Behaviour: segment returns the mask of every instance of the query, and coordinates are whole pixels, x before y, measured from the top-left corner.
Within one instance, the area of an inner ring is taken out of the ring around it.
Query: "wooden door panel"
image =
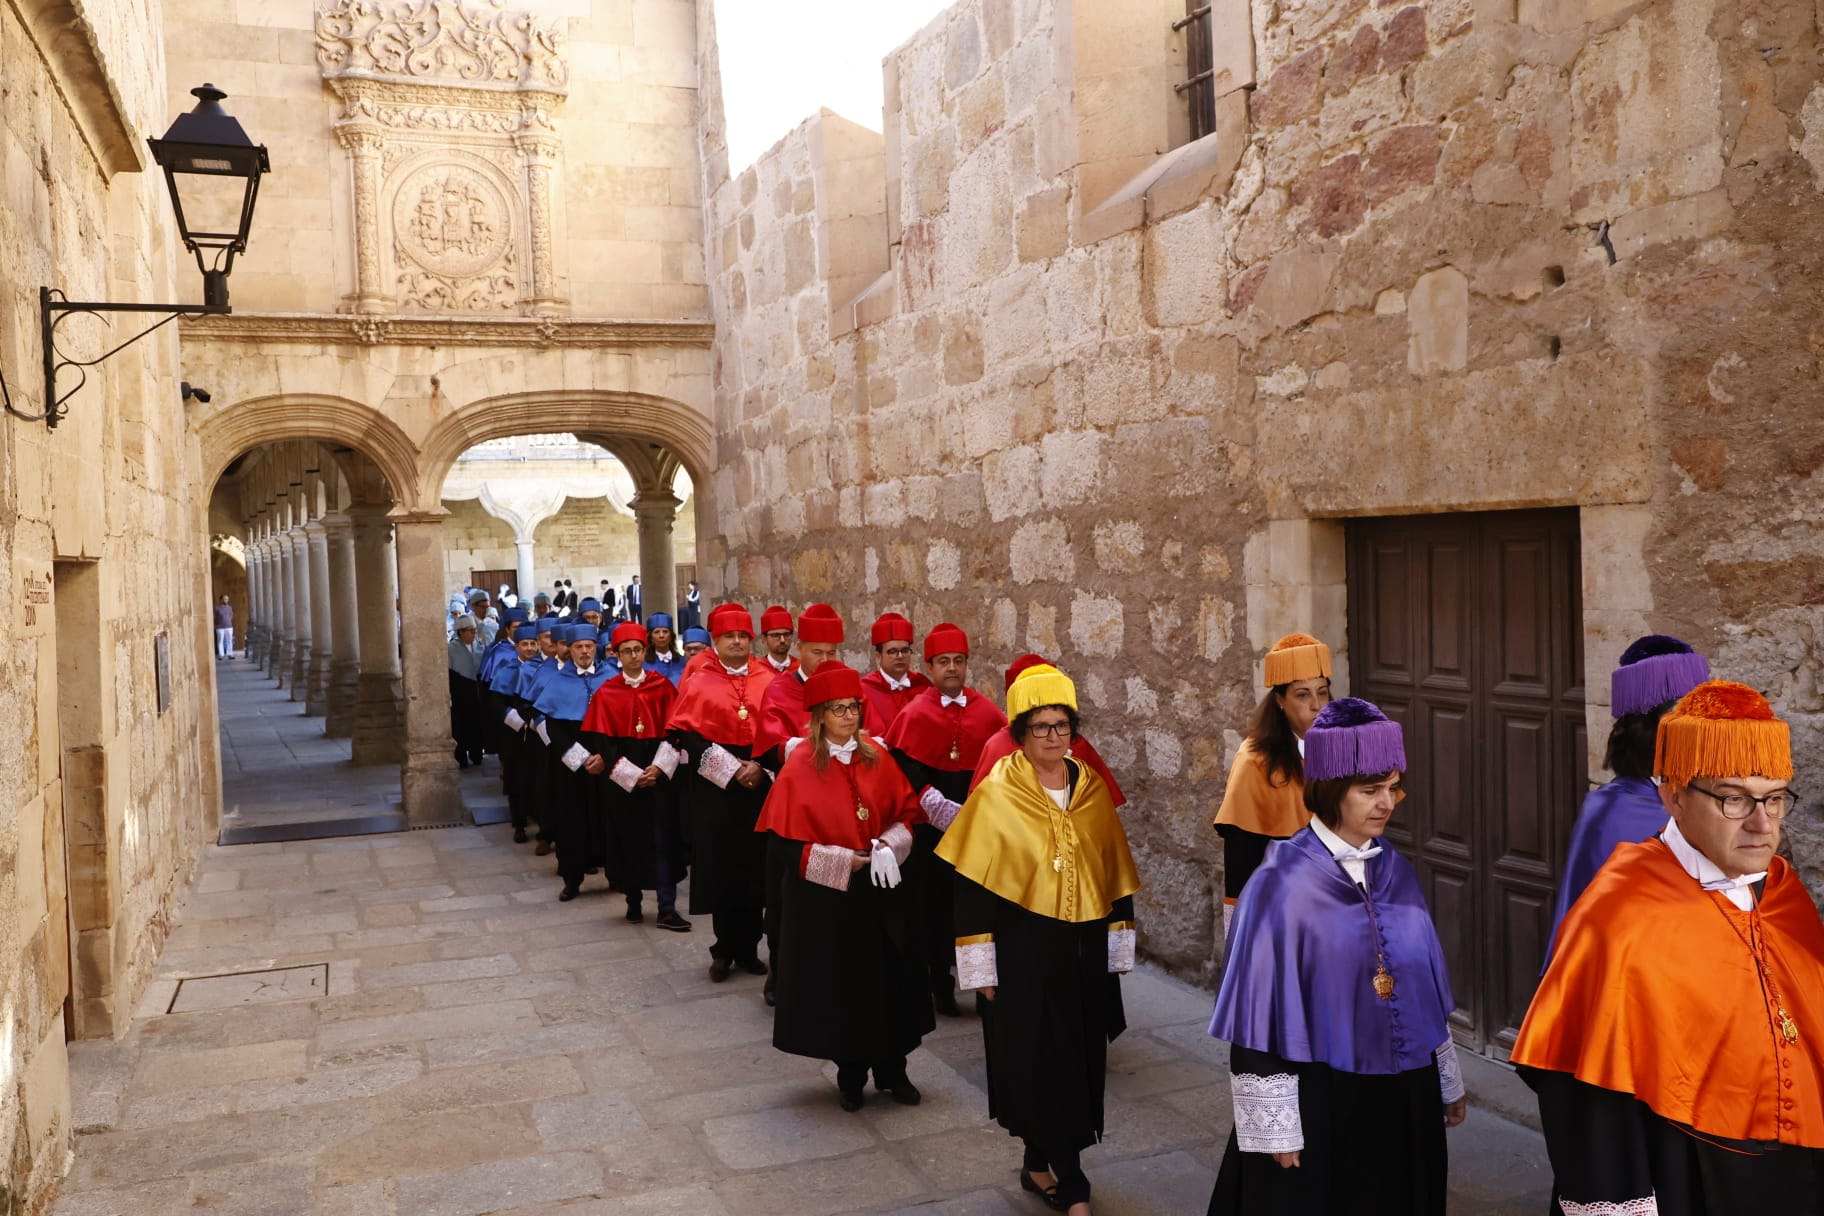
[[[1490,1042],[1504,1058],[1511,1048],[1539,980],[1555,902],[1553,892],[1499,885],[1495,934],[1508,948],[1493,960],[1492,977],[1494,981],[1485,1008],[1485,1026]]]
[[[1473,851],[1475,828],[1475,793],[1473,783],[1474,730],[1469,705],[1442,705],[1428,701],[1425,715],[1427,741],[1423,805],[1428,813],[1429,838],[1423,843],[1426,851],[1440,850],[1468,861]]]
[[[1464,873],[1432,868],[1423,885],[1440,941],[1448,973],[1451,977],[1458,1009],[1451,1019],[1453,1026],[1474,1037],[1480,1033],[1479,992],[1475,985],[1465,985],[1462,977],[1475,976],[1478,963],[1477,931],[1475,925],[1474,893],[1470,877]]]
[[[1550,808],[1553,749],[1551,745],[1549,723],[1540,715],[1493,709],[1496,745],[1493,758],[1498,767],[1490,784],[1499,793],[1490,825],[1494,830],[1489,842],[1491,860],[1501,861],[1516,855],[1537,861],[1547,853],[1550,822],[1540,811]]]
[[[1462,542],[1434,541],[1427,545],[1424,628],[1429,642],[1424,679],[1427,687],[1460,689],[1466,692],[1473,686],[1471,663],[1473,640],[1467,627],[1475,555]]]
[[[1372,640],[1364,649],[1365,664],[1360,668],[1361,678],[1371,680],[1379,687],[1409,686],[1416,682],[1413,667],[1415,621],[1406,604],[1408,573],[1407,549],[1403,546],[1384,545],[1377,547],[1371,564],[1375,574],[1371,588],[1365,594],[1365,606],[1373,615]]]

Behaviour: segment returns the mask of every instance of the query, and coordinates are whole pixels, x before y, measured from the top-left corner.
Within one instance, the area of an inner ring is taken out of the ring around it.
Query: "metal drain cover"
[[[244,1005],[317,998],[328,994],[328,963],[308,965],[192,978],[181,980],[167,1013],[178,1013],[216,1009]]]

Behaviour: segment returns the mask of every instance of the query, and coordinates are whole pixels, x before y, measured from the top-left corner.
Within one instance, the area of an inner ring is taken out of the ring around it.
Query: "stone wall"
[[[67,1162],[72,1132],[65,1035],[109,1036],[125,1027],[163,941],[172,905],[217,814],[212,683],[198,671],[207,658],[209,557],[195,542],[198,500],[183,476],[187,443],[179,394],[175,333],[168,328],[92,370],[60,427],[0,416],[0,582],[7,590],[11,631],[0,679],[0,712],[13,729],[0,768],[0,1211],[40,1212]],[[163,179],[146,161],[145,142],[169,124],[157,0],[105,6],[24,0],[0,7],[0,62],[6,63],[0,137],[0,361],[15,410],[35,414],[44,409],[36,289],[46,283],[82,300],[161,301],[198,289],[194,275],[174,275],[174,227]],[[100,321],[76,316],[64,328],[66,350],[90,358],[105,349]],[[154,701],[158,636],[167,635],[171,706],[160,714]],[[122,317],[112,331],[122,336],[154,318]]]
[[[1256,689],[1259,656],[1278,633],[1305,628],[1339,650],[1338,692],[1348,689],[1343,517],[1541,506],[1581,509],[1585,659],[1594,747],[1606,736],[1606,674],[1628,637],[1652,626],[1705,647],[1719,672],[1766,688],[1794,721],[1802,771],[1824,765],[1818,683],[1821,565],[1818,237],[1824,140],[1817,9],[1794,0],[1441,0],[1436,3],[1219,0],[1217,131],[1185,144],[1167,19],[1184,7],[1115,0],[963,0],[886,59],[884,136],[824,112],[734,178],[727,173],[707,4],[699,8],[708,265],[717,327],[715,534],[702,545],[709,586],[753,599],[832,599],[856,619],[890,607],[970,629],[982,670],[1031,647],[1077,674],[1091,731],[1133,795],[1127,822],[1144,876],[1144,948],[1191,975],[1214,974],[1219,853],[1207,824]],[[1796,852],[1816,880],[1822,845],[1796,826]]]

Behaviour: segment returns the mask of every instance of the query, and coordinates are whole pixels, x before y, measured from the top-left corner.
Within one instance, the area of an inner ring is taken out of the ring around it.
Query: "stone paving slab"
[[[908,1063],[926,1101],[907,1109],[873,1093],[859,1115],[836,1107],[833,1064],[777,1053],[757,978],[707,981],[708,924],[684,936],[624,922],[622,901],[603,892],[560,905],[552,862],[510,842],[510,828],[493,826],[352,839],[206,848],[141,1012],[121,1042],[71,1044],[77,1155],[53,1216],[121,1216],[179,1211],[290,1216],[690,1216],[915,1212],[935,1216],[998,1216],[1042,1210],[1017,1188],[1018,1144],[987,1119],[979,1021],[945,1019]],[[1100,1216],[1202,1212],[1230,1126],[1225,1049],[1205,1036],[1209,995],[1145,967],[1123,982],[1130,1030],[1110,1048],[1107,1140],[1085,1154]],[[1540,1137],[1481,1109],[1451,1137],[1453,1215],[1518,1216],[1545,1210],[1548,1179]],[[178,978],[245,970],[253,960],[270,967],[327,966],[326,995],[167,1014]]]

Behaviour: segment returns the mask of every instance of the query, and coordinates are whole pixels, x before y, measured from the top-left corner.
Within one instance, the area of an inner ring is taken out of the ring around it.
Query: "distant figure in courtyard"
[[[213,609],[213,619],[216,642],[216,658],[220,659],[232,657],[234,636],[233,611],[229,596],[223,595]]]
[[[696,628],[702,626],[701,609],[701,594],[697,580],[690,580],[687,585],[687,592],[680,607],[679,622],[682,629]]]
[[[755,828],[768,834],[769,867],[780,874],[777,943],[772,966],[778,978],[773,1043],[781,1051],[836,1062],[839,1103],[844,1111],[859,1111],[870,1071],[876,1088],[903,1105],[917,1105],[922,1097],[906,1072],[906,1057],[935,1026],[926,986],[915,905],[902,871],[912,856],[911,824],[919,818],[918,801],[900,771],[861,729],[864,704],[858,672],[832,659],[803,682],[810,715],[809,740],[786,758]]]
[[[1325,706],[1306,732],[1301,797],[1314,818],[1288,839],[1269,843],[1237,906],[1210,1035],[1229,1042],[1233,1127],[1209,1207],[1210,1216],[1443,1216],[1446,1209],[1447,1152],[1444,1131],[1463,1122],[1467,1106],[1448,1018],[1455,1006],[1439,940],[1416,873],[1400,852],[1377,843],[1402,798],[1400,779],[1407,766],[1401,728],[1368,701],[1344,697]]]
[[[643,608],[643,593],[640,583],[640,576],[635,573],[626,589],[624,603],[627,620],[633,623],[644,623]]]
[[[1294,633],[1279,639],[1265,657],[1263,683],[1267,689],[1247,726],[1246,736],[1233,762],[1214,826],[1223,841],[1224,871],[1223,925],[1225,936],[1239,896],[1273,840],[1289,838],[1306,826],[1310,816],[1303,798],[1303,742],[1308,729],[1331,698],[1332,658],[1328,646],[1312,636]]]
[[[461,769],[482,763],[487,731],[477,679],[479,658],[476,648],[477,635],[475,619],[465,613],[455,619],[453,637],[447,642],[451,732],[455,747],[454,755]]]
[[[1817,1216],[1824,1211],[1824,925],[1800,875],[1777,852],[1786,816],[1797,809],[1789,730],[1758,691],[1741,684],[1709,680],[1685,695],[1658,723],[1653,771],[1668,822],[1654,839],[1617,845],[1561,924],[1555,952],[1514,1044],[1511,1060],[1537,1095],[1559,1210],[1568,1213],[1658,1213],[1662,1216],[1720,1216],[1767,1211]]]

